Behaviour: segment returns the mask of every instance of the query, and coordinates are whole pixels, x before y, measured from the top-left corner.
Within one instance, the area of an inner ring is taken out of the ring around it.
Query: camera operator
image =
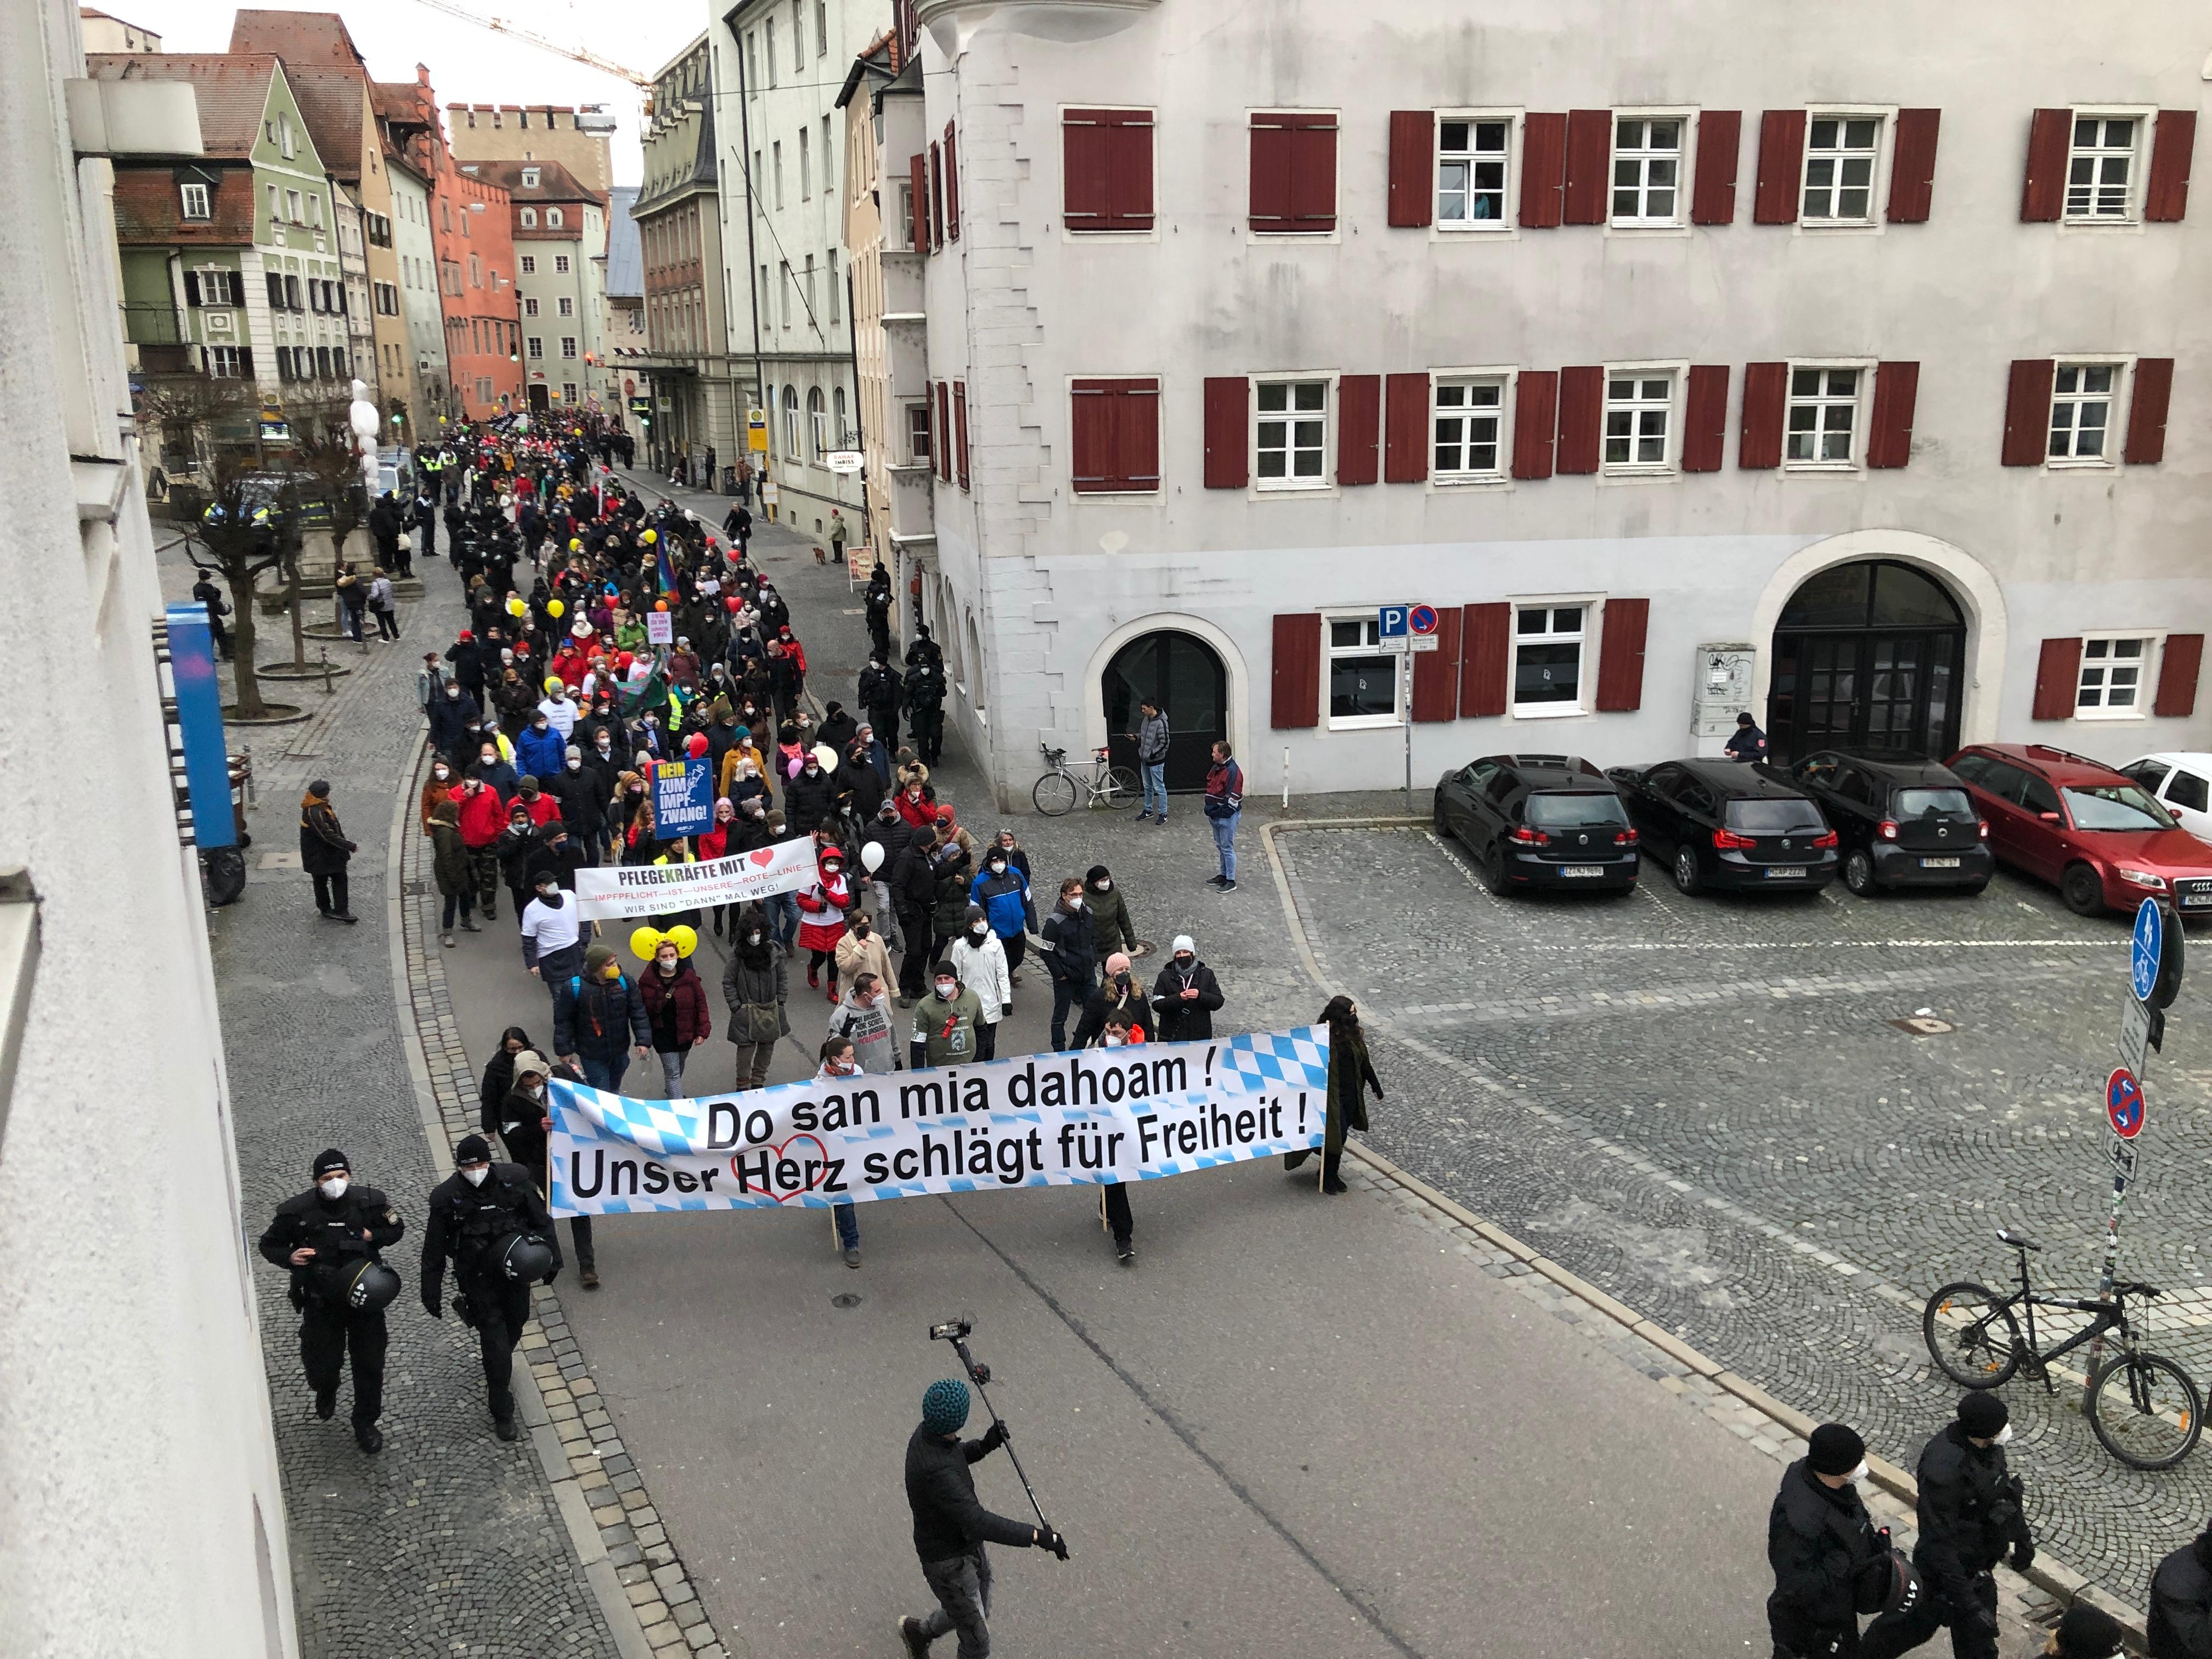
[[[902,1617],[896,1627],[909,1656],[921,1659],[936,1637],[957,1631],[960,1659],[984,1659],[990,1650],[987,1623],[992,1592],[992,1571],[984,1547],[987,1542],[1049,1550],[1065,1562],[1068,1549],[1061,1534],[995,1515],[980,1504],[969,1466],[1006,1443],[1006,1430],[998,1422],[982,1438],[963,1442],[957,1432],[969,1416],[970,1395],[965,1382],[942,1378],[925,1390],[921,1421],[910,1437],[906,1452],[905,1484],[914,1521],[914,1539],[925,1579],[940,1605],[923,1618]]]

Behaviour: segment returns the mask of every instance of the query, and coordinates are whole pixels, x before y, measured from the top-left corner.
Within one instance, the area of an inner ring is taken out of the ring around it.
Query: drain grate
[[[832,1297],[830,1305],[840,1310],[848,1310],[860,1305],[863,1299],[860,1294],[850,1292],[842,1292]]]

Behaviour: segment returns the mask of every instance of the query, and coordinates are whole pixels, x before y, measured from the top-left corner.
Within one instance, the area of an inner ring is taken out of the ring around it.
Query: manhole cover
[[[1154,942],[1139,939],[1136,942],[1128,952],[1133,960],[1142,959],[1153,954],[1157,948]]]
[[[1896,1028],[1913,1035],[1924,1036],[1953,1033],[1956,1028],[1951,1022],[1929,1016],[1917,1016],[1894,1019],[1887,1022]]]
[[[840,1310],[848,1310],[859,1306],[863,1299],[860,1293],[844,1292],[834,1296],[831,1300],[832,1306]]]

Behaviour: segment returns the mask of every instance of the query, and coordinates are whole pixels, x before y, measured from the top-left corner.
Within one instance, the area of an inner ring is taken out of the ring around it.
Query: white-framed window
[[[568,296],[561,296],[557,301],[557,313],[564,318],[574,315],[574,303],[573,298]]]
[[[1516,605],[1514,611],[1512,713],[1516,717],[1540,718],[1583,714],[1583,662],[1589,604],[1547,602]]]
[[[301,192],[295,190],[289,190],[284,193],[288,221],[295,224],[303,222],[303,204]]]
[[[895,181],[893,185],[898,231],[903,239],[902,246],[910,250],[914,247],[912,234],[914,204],[913,191],[910,179]]]
[[[827,250],[825,268],[827,309],[828,320],[834,325],[842,321],[842,286],[837,270],[837,250],[833,247]]]
[[[544,356],[543,337],[532,336],[526,338],[526,355],[532,359],[540,359]]]
[[[1679,115],[1623,115],[1614,119],[1610,222],[1617,227],[1673,226],[1680,223],[1680,174],[1687,121]]]
[[[931,405],[927,398],[906,404],[908,448],[908,464],[927,467],[933,461],[931,437]]]
[[[538,224],[538,216],[536,208],[526,206],[519,209],[519,218],[520,225],[526,228],[535,228]]]
[[[281,193],[277,185],[271,184],[266,186],[268,216],[272,227],[282,219]]]
[[[804,202],[811,197],[811,159],[810,131],[803,126],[798,134],[798,155],[799,199]]]
[[[2075,716],[2085,719],[2140,718],[2148,712],[2148,672],[2159,638],[2157,635],[2115,634],[2085,635],[2078,673]]]
[[[555,255],[555,273],[565,275],[570,273],[570,256],[563,255]]]
[[[277,131],[279,149],[283,156],[288,159],[294,157],[295,153],[294,131],[288,115],[280,114],[277,120]]]
[[[544,211],[545,224],[550,228],[563,228],[565,224],[565,216],[563,209],[548,206]]]
[[[775,26],[774,19],[770,17],[764,25],[765,57],[769,87],[773,89],[777,84],[775,40]]]
[[[182,217],[192,221],[206,221],[211,217],[209,188],[204,183],[186,183],[180,186]]]
[[[794,283],[791,267],[787,261],[780,264],[779,294],[781,304],[781,325],[787,329],[793,325]]]
[[[1674,427],[1671,416],[1678,375],[1671,369],[1618,369],[1607,372],[1602,432],[1602,462],[1607,471],[1650,471],[1665,470],[1672,462]]]
[[[574,359],[579,356],[577,337],[562,337],[561,343],[561,356],[564,359]]]
[[[1884,121],[1879,114],[1813,114],[1807,123],[1801,218],[1807,223],[1864,223],[1872,221],[1875,179]]]
[[[1857,459],[1858,410],[1864,371],[1857,366],[1792,365],[1790,373],[1784,460],[1792,467],[1849,467]]]
[[[521,171],[521,183],[523,187],[528,189],[536,189],[539,187],[540,170],[533,167],[526,167]]]
[[[786,386],[781,392],[784,433],[784,453],[788,459],[802,459],[800,413],[799,398],[795,387]]]
[[[1313,380],[1261,380],[1255,384],[1255,485],[1263,490],[1324,489],[1328,486],[1327,461],[1329,416],[1329,381]]]
[[[213,379],[235,379],[243,378],[240,348],[232,346],[209,346],[204,349],[207,374]]]
[[[2063,214],[2066,219],[2091,222],[2124,222],[2134,217],[2136,145],[2148,123],[2139,115],[2106,115],[2077,112],[2073,118]]]
[[[476,383],[477,401],[483,404],[489,404],[493,399],[492,380],[488,377],[477,377]]]
[[[773,168],[775,207],[780,210],[785,206],[785,177],[783,161],[783,147],[781,140],[772,142],[770,148]]]
[[[1402,676],[1400,656],[1380,650],[1378,617],[1373,609],[1359,613],[1328,616],[1324,618],[1329,729],[1335,730],[1371,729],[1401,725],[1405,718],[1401,697]]]
[[[1460,377],[1436,377],[1432,390],[1432,471],[1438,483],[1493,480],[1504,477],[1506,458],[1504,425],[1507,381],[1504,375],[1487,374]]]
[[[311,227],[320,229],[323,226],[323,199],[319,194],[309,193],[307,198],[307,221]]]
[[[2055,365],[2047,457],[2051,462],[2109,464],[2109,435],[2122,365],[2112,363],[2060,363]]]
[[[808,392],[807,407],[813,447],[813,459],[818,461],[836,446],[835,434],[830,426],[823,392],[818,386]]]
[[[537,265],[536,255],[521,255],[519,261],[520,275],[535,275]]]
[[[573,404],[577,401],[577,383],[562,382],[562,396],[564,401]]]
[[[522,301],[523,315],[529,318],[536,318],[539,313],[540,301],[533,296],[526,296]]]
[[[1437,225],[1446,229],[1510,228],[1506,210],[1513,121],[1509,116],[1445,116],[1437,120]]]

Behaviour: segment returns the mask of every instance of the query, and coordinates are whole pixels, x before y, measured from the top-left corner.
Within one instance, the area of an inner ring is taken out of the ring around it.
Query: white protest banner
[[[580,917],[591,920],[664,914],[717,905],[743,903],[805,886],[816,877],[815,848],[811,837],[801,837],[739,855],[700,862],[581,867],[574,874]]]
[[[672,644],[674,619],[672,614],[665,611],[656,611],[645,613],[647,641],[653,645],[665,646]]]
[[[556,1079],[550,1085],[550,1200],[556,1216],[809,1206],[1001,1188],[1142,1181],[1321,1146],[1325,1127],[1328,1036],[1325,1026],[1194,1042],[1050,1053],[967,1066],[826,1079],[678,1101],[636,1099]]]

